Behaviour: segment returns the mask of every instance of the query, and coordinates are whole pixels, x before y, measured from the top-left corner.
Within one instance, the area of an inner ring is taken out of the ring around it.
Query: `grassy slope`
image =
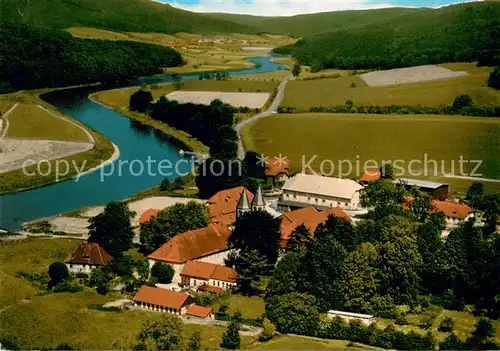
[[[61,29],[78,26],[85,26],[122,31],[153,32],[163,32],[167,33],[184,32],[215,33],[220,32],[256,32],[253,28],[223,20],[211,18],[207,16],[174,8],[160,3],[148,0],[39,0],[35,1],[25,0],[3,0],[0,9],[4,21],[21,22],[34,25]]]
[[[351,11],[341,11],[299,15],[286,17],[265,17],[217,13],[210,14],[212,17],[226,20],[244,25],[256,27],[262,32],[286,34],[298,37],[311,35],[343,29],[349,29],[373,23],[382,23],[406,14],[414,13],[422,10],[407,8],[392,8],[388,9]]]
[[[36,138],[48,140],[75,141],[89,142],[87,135],[78,127],[64,120],[58,118],[39,107],[35,105],[20,104],[15,109],[8,117],[9,123],[9,129],[7,130],[6,137],[23,138]]]
[[[453,52],[473,48],[477,41],[477,36],[482,33],[481,27],[486,19],[497,20],[500,16],[500,3],[488,2],[477,2],[466,4],[456,5],[433,10],[428,9],[397,17],[391,20],[378,23],[368,24],[360,27],[333,31],[309,37],[292,46],[294,50],[294,54],[304,62],[309,62],[319,58],[324,59],[331,57],[389,56],[411,52],[420,52],[433,49],[442,52],[447,50]]]
[[[358,105],[374,105],[387,106],[392,104],[399,105],[419,105],[428,106],[451,105],[456,96],[462,94],[469,94],[473,99],[475,106],[495,106],[500,105],[500,91],[486,87],[488,76],[492,69],[487,67],[477,67],[473,64],[464,63],[462,64],[443,64],[442,66],[457,71],[468,71],[468,76],[458,78],[384,87],[368,87],[361,78],[354,76],[342,77],[334,79],[328,79],[301,81],[292,81],[287,85],[285,98],[281,106],[294,107],[300,110],[307,110],[313,106],[330,106],[343,105],[347,100],[351,100]],[[354,89],[350,87],[353,82],[357,85]]]
[[[51,169],[54,171],[46,176],[31,177],[24,174],[23,170],[18,170],[5,173],[0,175],[0,194],[25,190],[50,184],[55,182],[55,163],[57,160],[51,161]],[[97,166],[103,161],[107,160],[113,155],[114,151],[112,143],[102,135],[84,126],[84,128],[87,128],[94,138],[96,142],[94,148],[88,151],[70,156],[65,158],[68,162],[75,162],[80,166],[86,161],[84,171]],[[4,113],[17,102],[24,104],[39,104],[52,111],[56,114],[60,112],[54,111],[54,107],[39,98],[39,95],[50,91],[50,89],[40,89],[42,90],[20,91],[15,93],[0,95],[0,112]],[[72,168],[67,176],[61,177],[61,180],[68,179],[76,175],[74,168]],[[29,173],[36,172],[36,165],[25,168]],[[71,120],[83,126],[79,121],[72,119]]]
[[[336,168],[339,160],[351,160],[354,168],[349,176],[358,177],[355,165],[356,155],[359,155],[361,169],[365,160],[372,159],[377,161],[402,159],[408,161],[414,159],[423,160],[424,154],[428,154],[428,159],[438,160],[438,168],[441,168],[440,161],[445,160],[445,172],[451,169],[451,160],[456,160],[455,173],[459,172],[458,160],[461,154],[467,160],[479,159],[484,161],[479,171],[486,177],[500,179],[500,168],[498,163],[500,123],[499,119],[467,117],[412,115],[350,115],[310,113],[305,114],[278,115],[271,118],[262,119],[244,129],[244,141],[246,149],[253,150],[271,157],[280,153],[287,156],[292,162],[292,166],[295,171],[301,170],[302,155],[306,155],[306,162],[318,154],[312,168],[319,169],[322,160],[333,160]],[[451,185],[451,191],[464,191],[471,181],[456,181],[450,178],[445,178]],[[485,183],[489,190],[498,190],[500,187],[498,183]],[[330,172],[330,166],[325,164],[324,172]],[[422,169],[421,165],[413,165],[413,170]],[[431,163],[429,169],[435,168]],[[465,169],[471,171],[466,164]]]

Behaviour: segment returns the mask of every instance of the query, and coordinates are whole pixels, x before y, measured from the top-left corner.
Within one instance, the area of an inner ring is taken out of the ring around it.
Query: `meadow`
[[[71,141],[88,141],[87,135],[79,128],[58,118],[55,118],[52,114],[63,116],[59,111],[55,110],[53,106],[40,99],[39,95],[47,92],[52,89],[38,89],[40,90],[21,91],[14,93],[0,95],[0,111],[3,115],[16,103],[20,104],[8,117],[10,126],[7,132],[7,137],[21,137],[58,140]],[[0,194],[21,191],[47,185],[55,182],[55,160],[51,160],[51,166],[52,172],[47,175],[28,176],[21,170],[14,170],[0,175]],[[95,141],[94,147],[88,151],[63,158],[69,162],[75,162],[79,165],[86,161],[84,171],[96,167],[104,160],[110,159],[115,150],[111,142],[102,135],[86,127],[78,121],[64,115],[69,120],[84,128],[91,134]],[[66,176],[60,176],[61,180],[69,179],[75,176],[77,171],[72,167]],[[37,165],[26,167],[27,173],[36,172]],[[50,114],[33,105],[40,105],[49,110]]]
[[[471,63],[452,63],[439,65],[455,71],[465,71],[470,74],[464,77],[418,83],[379,87],[369,87],[359,76],[346,76],[333,79],[305,80],[306,81],[296,80],[292,81],[286,86],[285,99],[280,106],[287,107],[292,107],[304,112],[315,106],[333,106],[344,105],[347,100],[351,100],[356,105],[377,105],[381,106],[396,105],[417,105],[428,106],[451,105],[455,97],[462,94],[469,94],[472,98],[475,106],[495,106],[500,105],[500,92],[486,86],[489,74],[493,68],[483,67],[477,67]]]
[[[336,167],[339,160],[350,160],[353,164],[353,168],[350,172],[347,166],[342,169],[345,176],[358,178],[356,163],[358,154],[361,167],[366,160],[375,160],[379,163],[383,160],[423,160],[426,153],[428,160],[438,160],[438,170],[441,171],[441,160],[445,161],[443,171],[451,172],[452,160],[455,160],[455,173],[459,172],[459,159],[461,155],[467,160],[484,160],[477,173],[481,173],[482,177],[500,179],[500,165],[498,157],[500,153],[500,142],[498,138],[500,131],[500,120],[491,118],[462,117],[427,115],[372,115],[308,113],[278,115],[258,121],[244,128],[243,141],[247,150],[253,150],[271,157],[279,154],[286,155],[291,161],[293,171],[300,171],[303,154],[308,162],[315,154],[317,157],[311,165],[318,171],[323,160],[333,160]],[[439,175],[430,178],[451,183],[451,191],[463,191],[470,185],[471,181],[459,179],[445,178]],[[500,190],[500,183],[484,183],[488,190]],[[423,170],[424,164],[405,165],[416,171]],[[473,164],[464,164],[464,170],[469,173],[472,169]],[[324,173],[330,173],[331,165],[325,164]],[[429,163],[428,170],[432,171],[436,165]],[[368,168],[374,168],[378,165],[369,165]],[[337,174],[338,166],[333,173]]]

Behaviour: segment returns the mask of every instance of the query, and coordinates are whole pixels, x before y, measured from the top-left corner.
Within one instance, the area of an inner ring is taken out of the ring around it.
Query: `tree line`
[[[65,86],[95,83],[114,84],[127,81],[137,77],[162,73],[164,67],[183,65],[182,57],[176,50],[166,47],[130,41],[118,41],[74,38],[67,31],[45,29],[23,25],[6,23],[0,27],[0,89],[4,92],[15,90]]]

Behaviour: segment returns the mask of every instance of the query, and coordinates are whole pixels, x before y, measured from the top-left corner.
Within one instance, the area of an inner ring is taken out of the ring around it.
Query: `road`
[[[238,158],[243,159],[245,155],[245,152],[242,140],[242,136],[241,134],[244,127],[249,124],[254,122],[259,119],[271,116],[277,113],[277,110],[284,98],[284,93],[286,84],[294,77],[290,75],[285,77],[280,84],[278,88],[278,91],[273,101],[268,109],[254,116],[244,120],[237,124],[235,128],[238,136]]]

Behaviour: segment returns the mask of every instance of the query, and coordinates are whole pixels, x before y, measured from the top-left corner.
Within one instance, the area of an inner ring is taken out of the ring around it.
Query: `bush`
[[[153,101],[153,97],[151,92],[140,89],[131,95],[129,101],[129,110],[132,111],[144,112],[150,108]]]
[[[220,345],[222,348],[231,349],[239,349],[240,347],[240,341],[241,343],[239,332],[239,324],[234,321],[229,324],[229,325],[227,329],[224,333],[222,337],[222,341]]]
[[[490,75],[488,81],[488,86],[495,89],[500,90],[500,67],[498,67],[494,69],[494,70]]]
[[[419,327],[423,329],[430,329],[432,326],[434,318],[433,316],[424,316],[419,323]]]
[[[405,316],[403,315],[401,315],[396,318],[394,323],[397,325],[407,325],[408,323],[408,322]]]
[[[57,293],[64,292],[70,292],[72,293],[81,291],[84,289],[80,286],[75,284],[70,281],[66,280],[64,280],[53,287],[53,292]]]
[[[473,103],[473,101],[471,97],[467,94],[462,94],[464,95],[460,95],[455,98],[453,104],[453,108],[458,109],[460,109],[468,107],[472,107]]]
[[[82,279],[86,279],[90,276],[87,273],[79,272],[74,275],[78,278]]]
[[[259,336],[259,340],[260,342],[264,342],[268,341],[272,339],[276,331],[276,329],[274,325],[266,318],[264,318],[262,325],[263,325],[263,329],[261,334]]]
[[[351,83],[351,88],[353,88],[357,87],[356,83],[354,82]]]
[[[157,282],[163,284],[167,284],[171,283],[175,272],[171,265],[162,263],[160,262],[155,262],[151,270],[151,276],[157,279]]]
[[[454,322],[452,318],[451,317],[448,317],[444,318],[439,327],[438,330],[442,332],[452,332],[454,328]]]
[[[48,273],[51,280],[49,283],[49,288],[56,285],[65,280],[69,278],[69,274],[68,270],[66,266],[63,262],[53,262],[49,267]]]

